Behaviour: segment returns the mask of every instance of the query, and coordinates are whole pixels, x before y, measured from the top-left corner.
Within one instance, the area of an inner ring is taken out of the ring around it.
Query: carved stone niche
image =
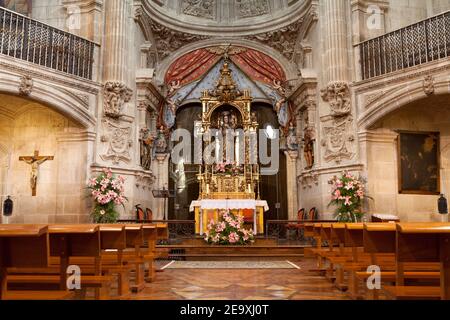
[[[120,125],[117,121],[112,121],[107,119],[103,119],[102,123],[103,127],[103,134],[100,141],[107,144],[106,153],[101,156],[102,160],[107,161],[111,161],[117,165],[123,162],[128,164],[131,160],[130,150],[133,145],[132,136],[132,128],[130,124],[124,126]]]
[[[110,81],[105,83],[104,88],[104,112],[105,116],[116,119],[122,117],[122,111],[124,104],[129,102],[132,99],[133,91],[124,84],[120,82],[114,82]]]

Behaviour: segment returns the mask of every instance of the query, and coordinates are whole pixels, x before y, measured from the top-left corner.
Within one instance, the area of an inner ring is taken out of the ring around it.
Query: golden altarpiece
[[[257,133],[259,125],[257,120],[256,113],[251,111],[252,98],[248,90],[240,91],[232,77],[232,71],[226,58],[214,90],[203,90],[201,99],[202,109],[201,127],[197,128],[197,133],[203,136],[203,150],[213,150],[203,158],[203,164],[199,166],[199,172],[197,176],[199,184],[199,200],[191,203],[191,210],[195,211],[196,227],[196,233],[202,235],[206,230],[207,226],[211,220],[217,221],[221,210],[226,209],[232,210],[236,214],[242,215],[247,223],[251,223],[256,234],[264,234],[264,211],[268,209],[267,202],[260,199],[259,189],[260,179],[260,168],[258,162],[258,152]],[[209,157],[211,161],[204,160]]]

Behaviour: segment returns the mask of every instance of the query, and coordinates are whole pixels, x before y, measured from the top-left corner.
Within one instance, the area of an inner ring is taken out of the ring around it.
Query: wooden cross
[[[28,164],[31,165],[30,184],[32,191],[32,196],[36,196],[37,192],[37,188],[38,170],[40,165],[47,161],[51,161],[54,160],[54,156],[39,156],[39,151],[35,151],[33,156],[25,156],[19,157],[19,161],[23,161]]]

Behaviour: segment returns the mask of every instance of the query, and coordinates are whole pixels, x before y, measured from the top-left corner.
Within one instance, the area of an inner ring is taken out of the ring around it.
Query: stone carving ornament
[[[140,145],[140,159],[141,165],[144,170],[151,170],[152,149],[153,145],[153,140],[154,140],[150,133],[150,130],[147,128],[142,128],[140,131],[140,139],[139,137]]]
[[[183,0],[182,3],[183,13],[188,15],[205,18],[210,19],[215,19],[215,14],[216,0]]]
[[[238,15],[239,17],[244,18],[258,16],[266,14],[270,13],[269,12],[269,5],[268,0],[236,0],[236,4]]]
[[[350,92],[348,83],[340,81],[330,82],[327,87],[321,90],[322,97],[324,101],[329,103],[332,120],[331,126],[324,127],[323,132],[324,137],[321,142],[322,145],[325,149],[324,160],[327,162],[334,161],[339,164],[342,160],[349,160],[353,158],[352,145],[355,139],[353,132],[353,118],[352,116]]]
[[[104,118],[103,122],[104,130],[105,134],[101,137],[101,141],[108,144],[107,150],[106,154],[102,155],[101,158],[105,161],[112,160],[114,164],[119,164],[121,161],[126,163],[131,160],[130,151],[133,144],[131,135],[132,131],[131,126],[122,127],[117,123]]]
[[[301,19],[296,22],[285,27],[272,31],[260,34],[250,36],[246,37],[251,40],[255,40],[263,43],[270,46],[284,55],[287,59],[291,60],[294,54],[299,31],[304,20]]]
[[[323,100],[329,103],[331,110],[332,116],[338,117],[343,116],[349,115],[351,112],[351,103],[349,87],[347,83],[338,81],[339,82],[331,82],[326,88],[321,90]]]
[[[353,121],[351,117],[344,117],[340,122],[335,120],[333,123],[333,126],[324,128],[324,138],[322,141],[322,146],[325,147],[325,151],[324,160],[327,162],[334,161],[339,164],[342,160],[347,160],[352,159],[354,155],[351,151],[351,144],[355,140],[354,136],[352,132],[352,123]]]
[[[124,104],[130,101],[133,93],[134,92],[124,84],[120,82],[106,82],[104,88],[104,112],[106,116],[113,118],[118,118],[123,114],[121,114]]]
[[[155,39],[156,47],[160,61],[173,52],[179,49],[185,45],[190,44],[194,42],[209,38],[208,36],[204,36],[186,33],[170,29],[154,21],[151,21],[151,28]]]
[[[429,96],[430,95],[434,94],[435,90],[435,87],[434,80],[433,76],[430,75],[426,77],[425,78],[423,82],[423,87],[425,94]]]
[[[26,75],[22,77],[21,80],[19,87],[19,92],[23,95],[27,96],[31,94],[33,87],[33,81],[31,77],[28,75]]]

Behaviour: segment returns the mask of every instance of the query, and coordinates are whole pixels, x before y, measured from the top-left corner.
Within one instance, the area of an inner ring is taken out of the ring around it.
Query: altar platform
[[[179,244],[165,245],[158,246],[159,250],[167,251],[168,256],[167,260],[196,261],[214,261],[229,260],[238,261],[261,260],[273,260],[277,261],[286,260],[294,260],[303,257],[304,247],[311,247],[310,242],[292,242],[284,244],[280,244],[276,239],[269,239],[262,237],[258,237],[254,244],[245,246],[216,246],[208,244],[200,237],[190,239],[186,239]]]

